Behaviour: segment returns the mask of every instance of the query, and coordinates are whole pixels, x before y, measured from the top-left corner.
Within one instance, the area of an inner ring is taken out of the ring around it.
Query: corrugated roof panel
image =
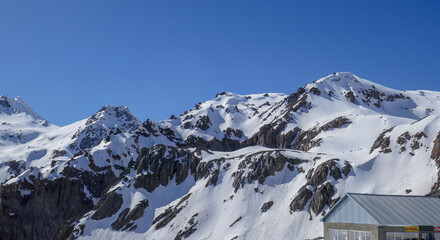
[[[419,196],[382,195],[368,194],[359,194],[349,193],[348,196],[354,200],[382,225],[393,225],[397,226],[414,225],[421,225],[440,226],[440,198],[433,197]]]
[[[367,224],[371,224],[375,225],[379,224],[372,216],[355,201],[349,197],[345,197],[340,200],[340,204],[336,205],[323,219],[324,222],[335,222],[348,223]]]

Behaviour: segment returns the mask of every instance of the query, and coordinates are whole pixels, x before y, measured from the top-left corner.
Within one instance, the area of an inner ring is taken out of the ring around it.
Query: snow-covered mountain
[[[275,93],[244,95],[220,93],[213,99],[196,105],[184,113],[159,122],[147,121],[141,122],[125,107],[105,106],[91,117],[63,127],[56,126],[43,119],[20,99],[0,98],[0,238],[29,239],[288,239],[310,239],[323,236],[322,217],[346,192],[440,195],[440,92],[426,91],[398,91],[360,78],[350,73],[334,73],[300,88],[290,95]]]

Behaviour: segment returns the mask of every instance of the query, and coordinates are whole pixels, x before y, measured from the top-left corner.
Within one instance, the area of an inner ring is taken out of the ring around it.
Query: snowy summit
[[[89,118],[62,127],[51,124],[35,112],[19,98],[0,97],[0,239],[238,239],[311,239],[324,236],[321,219],[347,192],[387,194],[440,196],[440,92],[428,91],[402,91],[389,88],[361,78],[351,73],[342,72],[331,74],[308,84],[289,94],[273,93],[242,95],[227,92],[219,93],[211,100],[195,104],[194,108],[159,122],[148,120],[142,122],[125,107],[105,106]]]

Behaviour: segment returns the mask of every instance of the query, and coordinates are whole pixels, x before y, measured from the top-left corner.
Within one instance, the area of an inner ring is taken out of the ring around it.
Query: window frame
[[[349,231],[346,229],[339,229],[329,228],[328,230],[330,238],[330,240],[333,240],[332,236],[333,237],[334,235],[332,233],[333,230],[336,234],[336,240],[348,240],[349,238]],[[345,236],[344,234],[345,232]],[[342,235],[339,235],[340,234]]]
[[[350,230],[349,233],[349,239],[352,240],[352,239],[355,240],[357,239],[356,236],[357,233],[361,234],[361,240],[367,240],[367,235],[369,235],[369,240],[372,240],[372,233],[371,231],[357,230]]]

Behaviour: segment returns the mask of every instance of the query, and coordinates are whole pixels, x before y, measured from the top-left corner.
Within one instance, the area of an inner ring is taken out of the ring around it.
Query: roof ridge
[[[440,199],[439,197],[432,196],[426,195],[402,195],[384,194],[377,194],[359,193],[345,193],[348,195],[356,195],[373,196],[381,196],[388,197],[386,196],[393,197],[418,197],[429,198],[433,198]]]
[[[353,193],[346,193],[346,195],[356,203],[370,215],[378,224],[382,224],[383,223],[379,221],[376,217],[376,216],[371,213],[371,211],[367,210],[364,205],[363,205],[350,195]],[[370,194],[356,194],[359,195],[372,195]],[[355,193],[354,195],[356,195]]]

